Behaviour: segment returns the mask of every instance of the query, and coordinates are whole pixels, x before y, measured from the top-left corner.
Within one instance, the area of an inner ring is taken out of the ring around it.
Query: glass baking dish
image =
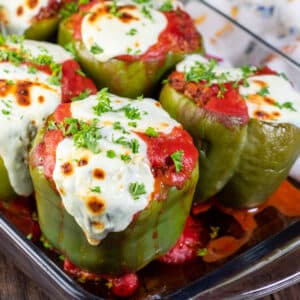
[[[142,288],[134,295],[132,299],[227,299],[255,299],[300,281],[300,218],[285,218],[271,209],[260,217],[260,227],[249,242],[236,255],[231,256],[228,260],[210,264],[201,262],[177,266],[164,266],[156,262],[152,263],[140,272],[142,280]],[[13,260],[17,267],[38,283],[41,288],[54,299],[103,299],[102,288],[96,284],[88,283],[79,283],[66,273],[57,255],[42,247],[39,243],[35,244],[26,238],[4,215],[0,212],[0,229],[1,251]],[[293,80],[297,74],[300,79],[300,65],[235,22],[212,7],[204,1],[185,1],[186,7],[193,17],[198,12],[215,14],[220,24],[229,22],[233,26],[235,33],[235,39],[239,38],[238,43],[230,40],[221,43],[223,48],[229,47],[234,48],[228,57],[224,57],[221,47],[218,57],[223,57],[234,65],[249,64],[258,65],[268,61],[268,57],[276,55],[276,60],[286,67],[286,73]],[[212,31],[214,26],[219,24],[212,24]],[[286,263],[293,260],[292,264]],[[299,187],[299,183],[293,182]],[[110,294],[107,298],[112,299]]]

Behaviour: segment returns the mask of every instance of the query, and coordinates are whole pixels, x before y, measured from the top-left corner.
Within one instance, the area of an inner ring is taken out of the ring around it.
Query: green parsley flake
[[[28,73],[31,74],[36,74],[38,71],[36,67],[32,65],[29,65],[28,68]]]
[[[210,238],[213,239],[214,239],[218,236],[220,228],[219,226],[210,226],[210,230],[211,230],[210,234]]]
[[[104,50],[99,46],[99,45],[95,44],[90,48],[90,51],[91,53],[97,55],[95,54],[99,54],[103,53]]]
[[[131,160],[131,156],[128,154],[121,154],[120,158],[121,156],[121,160],[123,160],[125,162],[129,162]]]
[[[128,122],[128,126],[135,128],[137,127],[137,122]]]
[[[184,152],[183,150],[179,150],[171,154],[171,158],[175,166],[175,168],[176,172],[180,172],[181,171],[183,166],[182,167],[182,163]]]
[[[148,135],[150,137],[158,137],[159,135],[159,133],[152,127],[148,127],[145,132],[147,136]]]
[[[97,98],[98,102],[97,105],[94,106],[93,109],[96,115],[99,116],[104,113],[107,112],[109,112],[113,110],[111,105],[111,101],[109,96],[108,89],[106,88],[102,88],[97,94]]]
[[[116,17],[120,17],[122,16],[122,12],[120,12],[118,11],[117,0],[113,0],[113,1],[110,8],[109,13]]]
[[[129,184],[129,191],[131,195],[134,200],[138,200],[142,194],[143,195],[146,194],[145,187],[146,186],[142,183],[134,182]]]
[[[73,102],[81,100],[88,97],[91,93],[91,90],[89,89],[85,89],[84,91],[80,92],[80,94],[78,96],[74,97],[71,98],[72,103]]]
[[[285,109],[296,112],[297,111],[294,107],[292,102],[285,102],[282,104],[281,104],[277,102],[275,102],[274,105],[280,109]]]
[[[77,69],[76,72],[77,74],[83,77],[86,77],[86,75],[81,69]]]
[[[136,30],[138,29],[132,28],[125,34],[128,35],[132,36],[136,35],[138,31]]]
[[[111,159],[116,157],[116,154],[114,150],[109,150],[106,152],[106,156]]]
[[[131,120],[140,120],[141,118],[141,113],[138,108],[134,107],[131,106],[131,105],[127,105],[123,107],[120,110],[124,111],[126,117]]]
[[[257,92],[257,94],[263,97],[270,94],[268,87],[264,87],[260,89],[261,90]]]
[[[161,6],[159,9],[161,11],[169,11],[173,10],[173,6],[171,1],[170,0],[166,0]]]
[[[207,254],[208,250],[207,248],[201,248],[197,250],[197,256],[203,257]]]
[[[90,191],[95,193],[99,193],[100,194],[101,193],[101,189],[100,186],[95,186],[91,188],[90,187]]]
[[[71,53],[75,58],[76,56],[76,49],[74,43],[70,42],[68,43],[63,47],[67,50],[67,51]]]
[[[9,115],[10,113],[11,112],[5,109],[2,109],[1,111],[3,115]]]

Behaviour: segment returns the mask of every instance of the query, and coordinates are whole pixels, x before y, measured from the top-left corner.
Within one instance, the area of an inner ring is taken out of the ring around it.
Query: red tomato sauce
[[[198,50],[202,47],[202,39],[200,35],[197,31],[192,19],[187,13],[180,9],[174,10],[176,11],[162,12],[167,19],[167,26],[163,32],[159,35],[158,42],[147,50],[144,54],[138,55],[122,55],[115,57],[118,59],[128,61],[130,62],[138,60],[142,60],[144,61],[156,59],[164,59],[169,52],[189,53]],[[88,12],[91,8],[100,1],[93,1],[88,4],[80,6],[80,12],[71,16],[71,17],[66,25],[68,29],[73,32],[73,38],[78,41],[82,41],[81,31],[81,27],[84,14]]]
[[[244,82],[240,81],[235,88],[233,82],[224,83],[222,86],[223,91],[221,90],[221,86],[217,84],[213,84],[207,87],[207,81],[193,82],[189,82],[185,81],[185,76],[183,72],[174,71],[169,77],[169,84],[178,92],[185,95],[187,98],[191,99],[199,106],[213,113],[222,118],[222,116],[235,117],[239,118],[241,125],[246,124],[249,122],[248,108],[243,98],[239,93],[239,87]],[[259,69],[251,76],[262,75],[273,75],[278,74],[267,67]],[[222,120],[226,123],[226,118]]]
[[[181,128],[175,127],[170,134],[164,134],[160,133],[158,137],[150,137],[145,134],[137,133],[147,144],[147,155],[151,165],[153,175],[156,179],[168,186],[175,186],[180,189],[182,188],[187,179],[191,177],[192,172],[196,166],[198,158],[198,153],[189,134]],[[183,150],[182,168],[180,172],[176,172],[174,163],[171,158],[172,153]]]
[[[44,7],[42,7],[38,13],[33,19],[34,22],[40,21],[45,19],[54,17],[58,15],[59,11],[63,4],[62,1],[56,0],[49,0],[48,3],[48,5]]]

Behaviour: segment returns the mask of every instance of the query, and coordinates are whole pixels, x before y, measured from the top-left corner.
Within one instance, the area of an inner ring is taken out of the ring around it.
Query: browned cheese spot
[[[64,196],[65,194],[65,192],[63,188],[61,186],[59,189],[60,194]]]
[[[2,24],[7,25],[9,24],[9,20],[8,20],[6,12],[3,6],[2,8],[0,5],[0,23],[4,23]]]
[[[23,8],[20,4],[20,6],[18,6],[16,12],[17,16],[21,16],[24,12]]]
[[[262,88],[263,88],[268,86],[266,82],[259,80],[253,80],[253,82],[260,86]]]
[[[42,102],[43,104],[45,100],[44,96],[40,95],[38,97],[38,102],[42,104]]]
[[[97,168],[93,170],[93,176],[98,179],[101,180],[105,178],[105,172],[101,169]]]
[[[268,120],[270,119],[270,115],[266,112],[260,110],[256,110],[254,113],[254,114],[256,117],[257,118],[263,120]]]
[[[99,214],[105,210],[105,204],[104,200],[97,196],[89,196],[87,200],[87,206],[91,213],[92,212],[94,214]]]
[[[37,0],[27,0],[27,6],[29,9],[33,9],[37,6],[39,1]]]
[[[24,81],[19,81],[16,86],[16,96],[17,104],[21,106],[30,106],[31,104],[31,102],[29,88],[33,85],[32,82]]]
[[[100,230],[104,229],[104,224],[100,222],[96,221],[92,221],[91,223],[92,227],[93,227],[98,230]]]
[[[84,166],[88,164],[88,158],[87,157],[84,157],[80,158],[77,164],[78,164],[78,167],[80,167]]]
[[[272,115],[274,119],[279,118],[281,116],[280,112],[276,111],[271,113],[273,114]]]
[[[155,104],[157,107],[161,107],[161,106],[160,102],[156,101]]]
[[[276,102],[273,98],[266,96],[265,95],[264,100],[265,102],[270,105],[274,105]]]
[[[6,80],[0,80],[0,97],[6,97],[8,94],[13,93],[14,89],[15,91],[15,86],[13,85],[8,84]]]
[[[71,163],[69,162],[65,162],[62,166],[61,164],[61,169],[63,174],[67,176],[71,175],[73,172],[73,167]]]

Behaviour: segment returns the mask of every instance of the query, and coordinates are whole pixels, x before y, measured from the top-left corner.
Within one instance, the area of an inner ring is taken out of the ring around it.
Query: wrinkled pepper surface
[[[199,151],[199,165],[201,170],[195,196],[195,202],[204,201],[215,195],[226,205],[236,207],[254,207],[263,202],[287,176],[290,169],[300,152],[300,128],[288,123],[265,122],[261,119],[250,118],[245,102],[238,89],[250,76],[261,75],[278,75],[269,69],[265,68],[246,75],[242,72],[241,79],[219,84],[214,81],[209,82],[204,79],[197,81],[186,81],[187,75],[180,72],[175,72],[169,77],[168,82],[163,88],[160,95],[160,101],[163,107],[190,132]],[[210,68],[205,68],[200,73],[200,78],[207,78],[212,75],[217,76]],[[268,91],[265,87],[259,92]]]
[[[182,60],[187,53],[203,53],[203,45],[201,36],[196,30],[191,18],[183,11],[179,8],[175,10],[164,12],[168,22],[166,29],[162,32],[156,45],[151,46],[146,53],[138,54],[134,55],[125,53],[119,56],[114,57],[105,61],[99,61],[84,44],[82,40],[81,24],[84,16],[88,14],[90,10],[93,6],[103,1],[93,1],[89,4],[80,6],[79,12],[62,21],[59,26],[58,43],[71,49],[75,52],[79,62],[86,73],[92,77],[98,86],[97,88],[108,87],[110,91],[121,96],[134,98],[141,95],[147,96],[155,94],[159,86],[160,81],[164,75],[174,67],[176,63]],[[111,44],[118,43],[115,39],[113,32],[108,32],[111,36]],[[130,16],[128,19],[123,22],[130,22]],[[110,15],[114,18],[116,16]]]

